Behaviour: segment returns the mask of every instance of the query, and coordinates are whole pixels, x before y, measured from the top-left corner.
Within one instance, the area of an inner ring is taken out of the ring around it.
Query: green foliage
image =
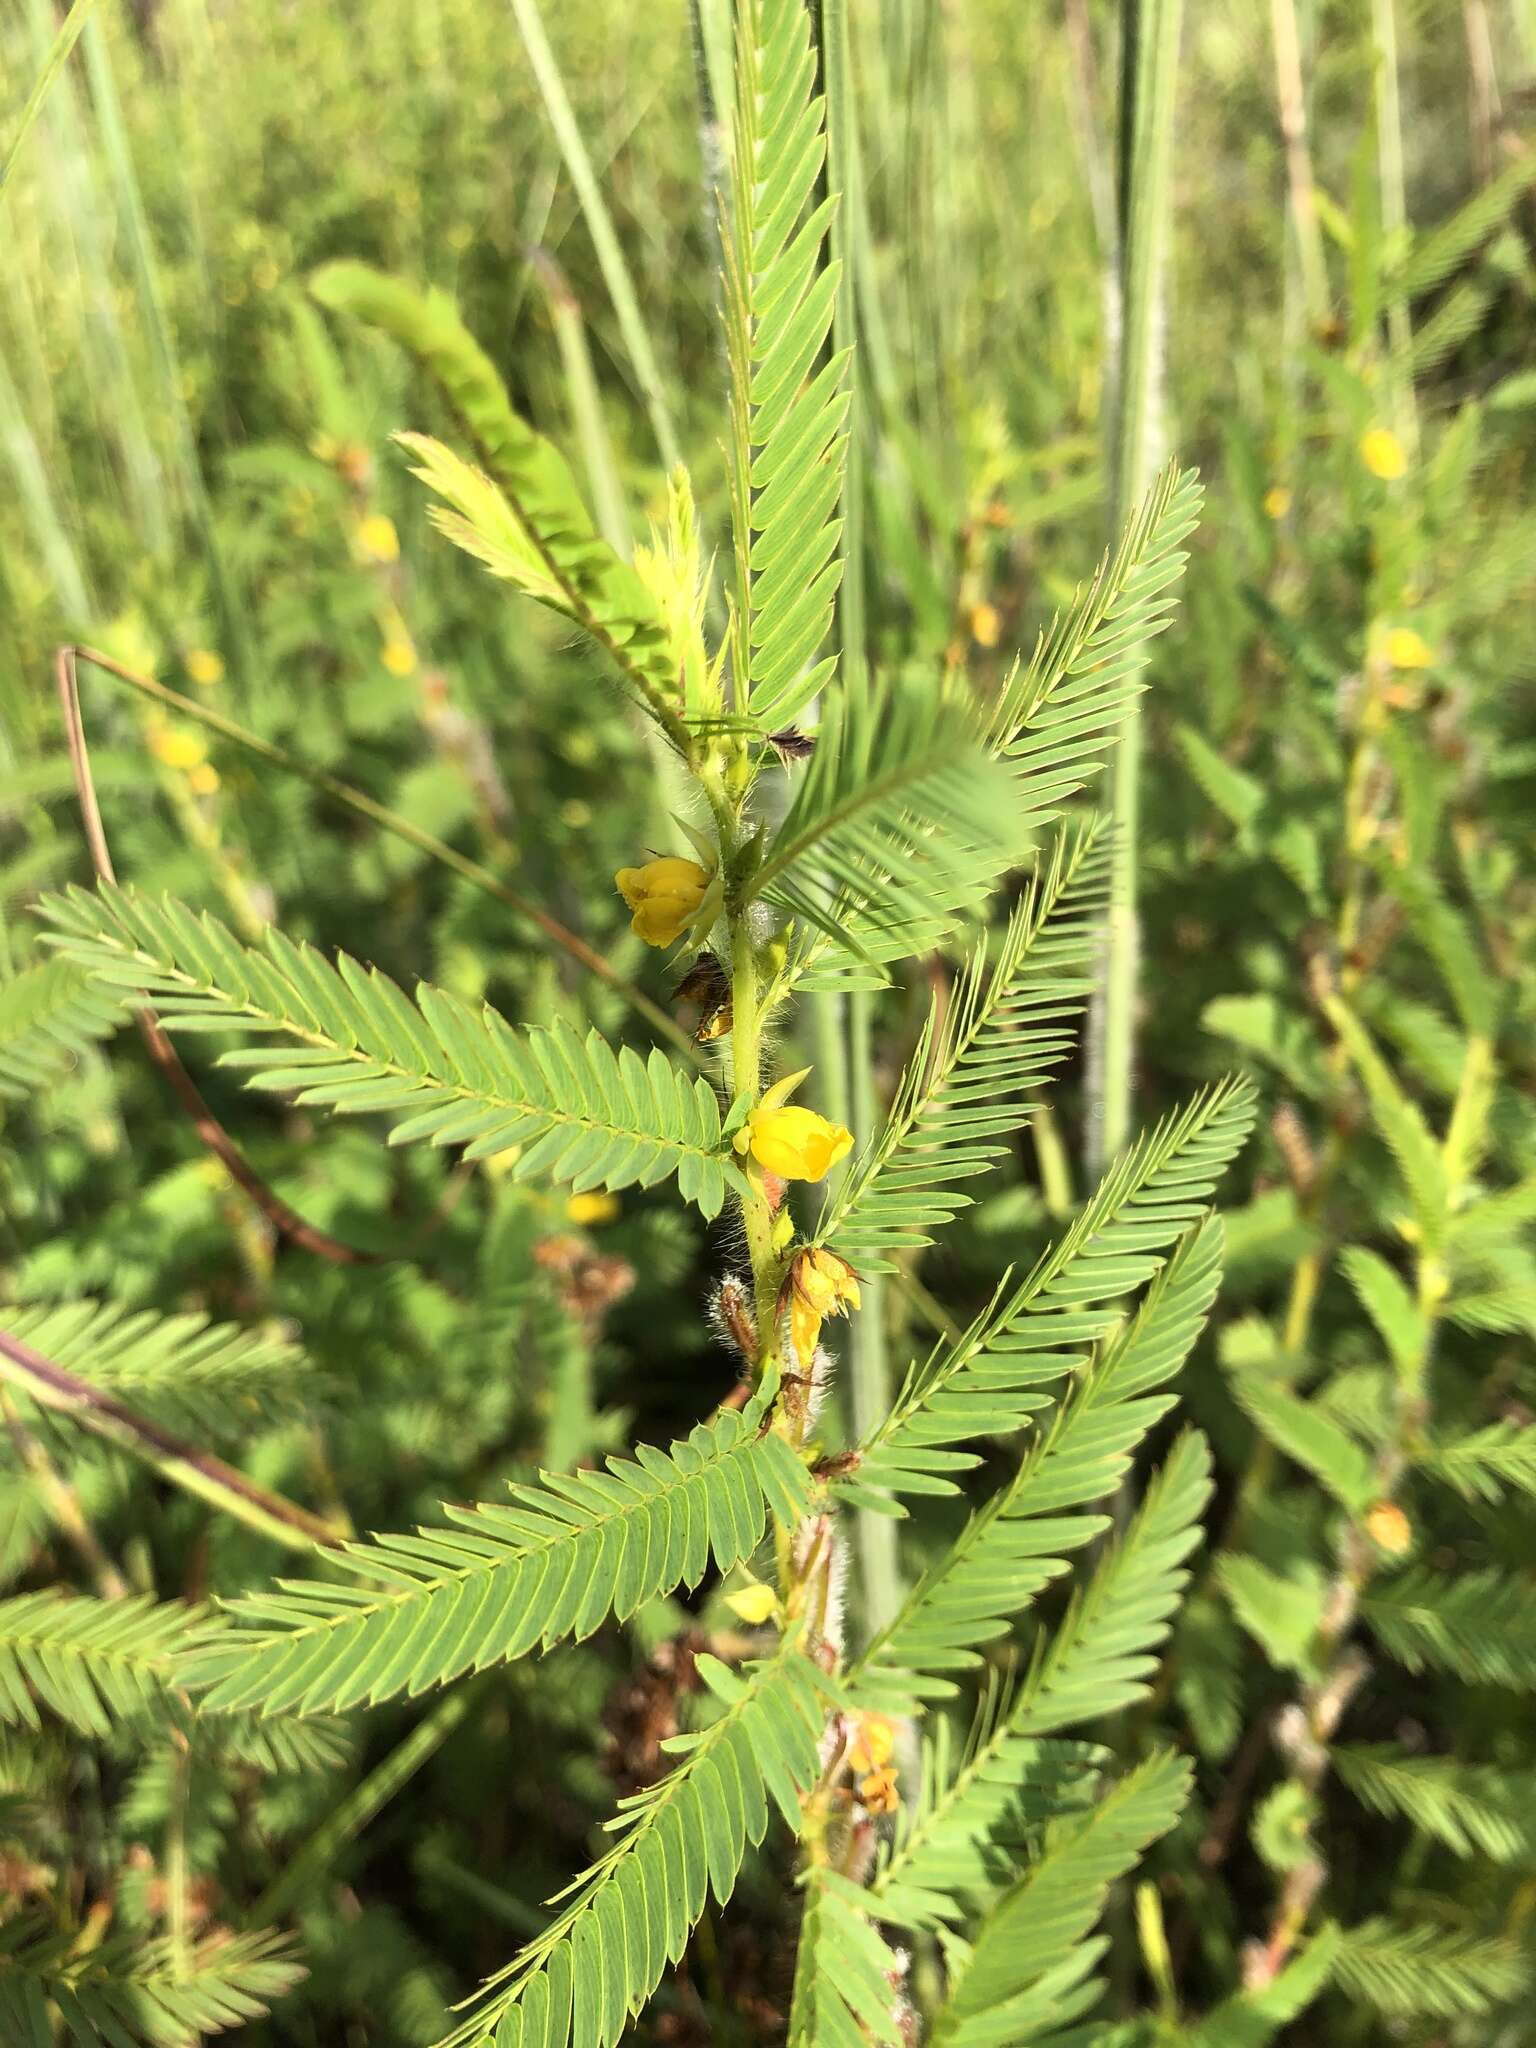
[[[27,969],[0,985],[0,1098],[19,1099],[60,1079],[96,1043],[110,1036],[123,1019],[122,1002],[67,962],[52,960]]]
[[[78,889],[48,905],[65,951],[115,985],[146,988],[169,1028],[191,1031],[251,1026],[263,1035],[299,1043],[224,1054],[222,1063],[250,1070],[248,1086],[291,1092],[300,1104],[326,1106],[347,1113],[396,1113],[390,1141],[462,1145],[472,1160],[520,1149],[511,1169],[519,1177],[540,1173],[584,1189],[651,1185],[672,1174],[708,1217],[718,1212],[736,1168],[721,1154],[719,1105],[706,1080],[682,1075],[656,1050],[644,1064],[627,1047],[616,1056],[594,1030],[583,1038],[568,1027],[518,1032],[487,1006],[478,1012],[447,992],[421,983],[413,1005],[387,976],[340,953],[334,969],[308,946],[295,946],[273,930],[261,950],[240,947],[226,927],[174,903],[104,886],[95,900]]]
[[[605,1472],[545,1476],[542,1487],[515,1486],[513,1504],[448,1510],[452,1526],[347,1546],[341,1558],[361,1584],[283,1580],[280,1592],[247,1597],[234,1606],[241,1628],[187,1666],[188,1682],[205,1686],[205,1708],[318,1712],[415,1693],[570,1636],[587,1636],[611,1614],[625,1620],[646,1600],[699,1581],[712,1560],[721,1571],[751,1556],[762,1535],[767,1512],[792,1523],[806,1503],[804,1471],[777,1436],[759,1431],[760,1417],[725,1413],[664,1452],[641,1446],[635,1460],[607,1459]]]
[[[169,1943],[119,1941],[74,1954],[69,1941],[21,1920],[0,1932],[0,2017],[17,2048],[50,2048],[56,2037],[51,2013],[58,2012],[71,2048],[117,2048],[123,2041],[141,2041],[153,2048],[186,2048],[200,2036],[220,2033],[260,2018],[301,1976],[285,1939],[270,1933],[209,1936],[183,1955]]]
[[[614,1847],[573,1886],[573,1900],[504,1973],[484,1987],[470,2015],[449,2036],[444,2048],[470,2048],[482,2043],[611,2044],[678,1955],[711,1894],[722,1905],[732,1890],[747,1844],[761,1841],[772,1805],[792,1827],[799,1823],[798,1795],[808,1789],[816,1770],[821,1707],[814,1671],[791,1647],[741,1676],[708,1659],[699,1670],[724,1710],[701,1736],[673,1739],[684,1759],[670,1775],[625,1803]]]

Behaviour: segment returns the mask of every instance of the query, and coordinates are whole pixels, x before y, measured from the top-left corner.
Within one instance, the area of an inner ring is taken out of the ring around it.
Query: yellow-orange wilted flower
[[[887,1766],[895,1752],[896,1726],[888,1717],[878,1714],[864,1714],[857,1717],[848,1753],[849,1764],[854,1773],[861,1776]]]
[[[1418,632],[1411,628],[1397,627],[1387,631],[1382,644],[1386,659],[1393,668],[1407,670],[1429,668],[1435,660],[1435,652]]]
[[[856,1272],[841,1257],[819,1245],[796,1253],[785,1286],[789,1307],[792,1345],[802,1365],[809,1367],[813,1358],[824,1317],[860,1307],[860,1291]]]
[[[1390,1502],[1381,1502],[1370,1510],[1365,1521],[1366,1530],[1372,1541],[1382,1550],[1392,1556],[1402,1556],[1410,1549],[1413,1539],[1412,1525],[1401,1508]]]
[[[859,1799],[869,1813],[877,1815],[894,1812],[901,1803],[896,1771],[890,1767],[880,1767],[859,1780]]]
[[[818,1181],[851,1150],[853,1139],[851,1131],[800,1105],[770,1106],[766,1099],[749,1116],[733,1142],[739,1151],[749,1150],[760,1167],[784,1180]]]
[[[1001,633],[1001,619],[997,608],[989,602],[978,602],[972,609],[970,616],[970,628],[972,637],[978,646],[989,649],[997,646]]]
[[[712,880],[708,872],[697,862],[676,855],[652,860],[639,868],[621,868],[614,877],[619,893],[632,912],[632,930],[647,944],[659,948],[673,944],[696,919]]]
[[[1283,520],[1290,511],[1292,503],[1292,494],[1289,488],[1281,484],[1275,484],[1266,492],[1262,502],[1264,512],[1269,519],[1276,522]]]
[[[610,1192],[595,1190],[571,1194],[566,1204],[565,1213],[568,1221],[579,1226],[587,1226],[610,1221],[619,1214],[620,1204],[617,1196]]]
[[[1365,433],[1359,443],[1359,451],[1362,461],[1373,476],[1385,481],[1395,481],[1405,475],[1408,465],[1406,453],[1400,440],[1391,429],[1376,426]]]
[[[150,736],[150,747],[157,760],[167,767],[185,772],[194,769],[207,759],[207,750],[200,734],[187,727],[163,726],[155,729]]]
[[[387,515],[377,513],[366,516],[358,525],[357,536],[359,545],[365,555],[380,563],[391,563],[397,560],[400,552],[397,531],[392,520]]]
[[[191,680],[200,687],[211,688],[220,683],[225,676],[225,664],[217,652],[203,648],[193,648],[186,653],[184,664],[186,671]]]

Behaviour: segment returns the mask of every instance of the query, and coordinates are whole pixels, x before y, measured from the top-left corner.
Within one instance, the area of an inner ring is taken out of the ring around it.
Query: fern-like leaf
[[[684,1759],[668,1777],[623,1802],[616,1845],[571,1888],[575,1895],[556,1920],[501,1974],[484,1985],[445,2048],[610,2048],[682,1951],[711,1891],[722,1906],[730,1895],[747,1845],[763,1839],[772,1801],[792,1829],[800,1823],[799,1797],[816,1775],[824,1714],[813,1666],[791,1648],[738,1677],[708,1656],[698,1659],[698,1671],[725,1711],[702,1735],[672,1738],[669,1746]]]
[[[15,1306],[0,1310],[4,1330],[47,1355],[54,1364],[155,1413],[208,1426],[245,1420],[297,1393],[301,1387],[312,1393],[318,1378],[296,1346],[277,1337],[216,1322],[199,1313],[165,1315],[115,1304],[84,1300],[62,1304]]]
[[[1200,1540],[1199,1519],[1211,1491],[1209,1450],[1198,1435],[1181,1438],[1148,1488],[1143,1504],[1119,1543],[1110,1549],[1049,1639],[1041,1638],[1024,1680],[997,1708],[950,1778],[929,1780],[923,1802],[872,1885],[873,1908],[881,1918],[919,1929],[953,1917],[952,1886],[958,1882],[970,1894],[984,1893],[994,1880],[999,1858],[1017,1848],[1021,1823],[1031,1818],[1028,1782],[1052,1755],[1040,1739],[1120,1710],[1143,1695],[1188,1576],[1187,1559]]]
[[[664,1452],[642,1445],[633,1459],[608,1458],[605,1470],[544,1477],[543,1486],[513,1486],[514,1504],[447,1509],[452,1527],[376,1537],[346,1547],[332,1558],[356,1576],[349,1584],[281,1580],[277,1591],[243,1597],[230,1608],[239,1625],[189,1664],[189,1681],[207,1687],[203,1709],[318,1712],[419,1692],[565,1637],[589,1636],[610,1613],[623,1620],[648,1598],[699,1582],[712,1559],[722,1571],[753,1553],[770,1512],[792,1525],[806,1509],[806,1470],[778,1435],[758,1430],[759,1417],[725,1412]]]
[[[888,963],[934,949],[966,921],[978,918],[991,891],[1027,843],[1019,780],[1002,761],[989,756],[980,729],[967,709],[926,684],[887,687],[854,701],[834,699],[787,814],[750,883],[750,892],[803,924],[788,976],[805,987],[880,984]]]
[[[329,263],[311,279],[311,288],[321,303],[381,329],[421,362],[442,390],[473,443],[483,467],[541,561],[558,608],[575,619],[603,645],[674,740],[687,744],[679,719],[679,665],[664,618],[638,574],[598,534],[563,456],[515,412],[492,362],[464,326],[451,299],[435,288],[424,295],[353,260]],[[528,584],[531,593],[549,602],[546,592]]]
[[[722,1143],[718,1100],[704,1077],[683,1075],[655,1049],[645,1063],[627,1047],[616,1055],[594,1030],[583,1038],[567,1025],[516,1030],[487,1005],[478,1011],[442,990],[420,983],[413,1004],[389,978],[340,953],[334,967],[312,949],[271,930],[260,948],[243,948],[223,925],[176,902],[102,884],[98,895],[76,889],[45,903],[61,949],[105,982],[151,993],[162,1022],[175,1031],[249,1028],[281,1043],[223,1054],[221,1064],[250,1070],[249,1086],[294,1094],[299,1103],[347,1112],[394,1114],[390,1141],[464,1145],[471,1160],[517,1148],[512,1175],[551,1177],[582,1189],[651,1186],[672,1174],[707,1217],[716,1214],[739,1174]]]
[[[1536,1831],[1525,1817],[1532,1813],[1535,1788],[1530,1777],[1467,1764],[1452,1758],[1402,1755],[1388,1745],[1337,1745],[1331,1760],[1343,1783],[1373,1811],[1391,1817],[1401,1817],[1463,1857],[1481,1853],[1502,1864],[1530,1856]]]
[[[972,1517],[942,1559],[914,1586],[889,1624],[875,1637],[856,1670],[857,1683],[929,1697],[954,1691],[954,1674],[978,1664],[977,1646],[1003,1632],[1043,1585],[1066,1572],[1071,1555],[1107,1527],[1106,1516],[1082,1511],[1112,1494],[1127,1474],[1135,1447],[1174,1401],[1160,1390],[1181,1367],[1200,1331],[1220,1280],[1222,1238],[1214,1221],[1185,1240],[1133,1319],[1108,1342],[1063,1402],[1049,1431],[1034,1441],[1013,1481]]]
[[[1186,1760],[1166,1752],[1154,1755],[1113,1786],[1095,1806],[1051,1825],[1026,1872],[991,1906],[952,1981],[947,2000],[935,2019],[931,2036],[935,2048],[1004,2048],[1051,2024],[1078,2016],[1084,2003],[1081,1972],[1073,1966],[1103,1907],[1110,1885],[1132,1868],[1146,1847],[1172,1827],[1187,1799],[1192,1769]],[[1042,2008],[1041,1991],[1050,1985],[1052,2005]]]
[[[809,15],[799,0],[746,0],[738,14],[731,227],[726,254],[726,340],[731,377],[732,505],[737,570],[735,668],[738,705],[764,730],[793,720],[829,679],[833,664],[812,659],[826,634],[841,573],[839,504],[847,440],[847,350],[819,362],[832,320],[840,266],[822,261],[837,196],[814,200],[826,153],[823,99],[817,94]]]
[[[1063,832],[1011,919],[991,961],[986,943],[978,947],[943,1007],[935,1001],[881,1131],[855,1162],[839,1192],[829,1199],[815,1233],[863,1271],[890,1270],[897,1252],[917,1249],[973,1198],[958,1185],[987,1171],[1028,1118],[1018,1098],[1041,1083],[1071,1048],[1072,1025],[1090,985],[1086,977],[1107,878],[1107,854],[1096,826]]]
[[[0,1099],[25,1099],[50,1085],[75,1066],[90,1047],[112,1034],[126,1016],[126,1003],[66,961],[47,960],[0,984]]]
[[[1427,1669],[1445,1670],[1461,1678],[1524,1690],[1536,1687],[1536,1618],[1526,1586],[1499,1570],[1463,1573],[1453,1580],[1419,1568],[1375,1585],[1362,1602],[1362,1614],[1384,1648],[1414,1673]]]
[[[898,2013],[898,1964],[868,1915],[865,1891],[821,1865],[807,1872],[787,2048],[869,2048],[870,2042],[900,2048],[903,2038]]]
[[[991,722],[992,739],[1039,777],[1062,776],[1064,788],[1081,786],[1080,760],[1093,758],[1109,743],[1134,691],[1152,641],[1171,622],[1176,588],[1187,559],[1182,547],[1196,524],[1203,494],[1196,473],[1168,467],[1156,481],[1117,545],[1107,553],[1093,579],[1041,636],[1028,667],[1013,675],[999,698]]]
[[[1530,1977],[1519,1947],[1505,1939],[1427,1923],[1404,1923],[1378,1916],[1343,1932],[1333,1968],[1337,1982],[1355,1999],[1394,2019],[1421,2016],[1451,2019],[1468,2014],[1480,2014],[1519,1995]]]
[[[9,2048],[55,2048],[59,2038],[52,2015],[55,2011],[71,2048],[192,2048],[204,2037],[258,2020],[304,1973],[288,1953],[288,1937],[268,1931],[235,1935],[215,1929],[181,1955],[166,1941],[120,1936],[95,1945],[20,1917],[0,1932],[0,2034]]]
[[[947,1448],[974,1436],[1015,1430],[1049,1401],[1041,1389],[1082,1364],[1088,1347],[1114,1327],[1122,1302],[1155,1275],[1168,1248],[1199,1218],[1222,1172],[1243,1142],[1252,1119],[1253,1090],[1246,1082],[1220,1083],[1145,1135],[1114,1165],[1071,1225],[1020,1284],[983,1313],[955,1345],[938,1348],[921,1371],[910,1375],[887,1420],[861,1448],[859,1467],[842,1489],[846,1496],[877,1509],[903,1493],[954,1491],[948,1472],[975,1462],[973,1455]]]

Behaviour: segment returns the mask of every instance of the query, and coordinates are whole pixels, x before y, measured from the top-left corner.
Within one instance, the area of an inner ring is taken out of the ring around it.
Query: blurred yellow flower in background
[[[1387,428],[1378,427],[1368,430],[1362,437],[1359,444],[1360,456],[1369,472],[1380,480],[1390,481],[1400,479],[1406,472],[1408,466],[1406,453],[1397,435]]]
[[[193,648],[186,653],[184,665],[189,678],[200,687],[213,688],[225,678],[225,664],[217,652],[203,648]]]
[[[1419,633],[1412,628],[1398,627],[1387,631],[1383,643],[1383,650],[1389,664],[1396,669],[1426,669],[1435,661],[1435,652]]]
[[[392,520],[387,515],[375,513],[365,517],[358,526],[357,537],[362,551],[373,560],[383,563],[392,563],[398,559],[400,550],[397,531]]]
[[[588,1191],[572,1194],[566,1204],[565,1214],[568,1221],[579,1226],[590,1226],[610,1221],[618,1215],[620,1206],[617,1196],[607,1191]]]
[[[1275,484],[1266,492],[1262,502],[1264,512],[1270,520],[1278,522],[1287,516],[1292,506],[1292,494],[1289,488],[1280,484]]]
[[[159,726],[152,731],[149,738],[150,748],[156,759],[167,767],[185,772],[194,769],[207,760],[207,750],[200,734],[188,727]]]

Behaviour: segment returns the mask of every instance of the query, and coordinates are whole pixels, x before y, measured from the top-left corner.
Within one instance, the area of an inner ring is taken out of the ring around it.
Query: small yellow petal
[[[587,1191],[573,1194],[567,1200],[565,1211],[567,1221],[580,1226],[591,1226],[611,1221],[620,1213],[619,1199],[613,1193],[604,1191]]]
[[[399,677],[405,677],[413,673],[417,665],[416,649],[408,638],[392,637],[383,643],[380,652],[380,660],[388,672]]]
[[[212,764],[205,761],[193,766],[188,773],[188,783],[192,791],[199,796],[210,796],[217,792],[221,785],[221,778]]]
[[[673,856],[656,859],[640,867],[621,868],[614,876],[616,888],[633,913],[632,929],[646,944],[661,947],[673,944],[696,919],[708,895],[712,879],[708,871],[695,861]]]
[[[1268,518],[1277,522],[1283,520],[1289,513],[1292,503],[1292,492],[1283,485],[1276,484],[1266,492],[1263,501],[1263,510]]]

